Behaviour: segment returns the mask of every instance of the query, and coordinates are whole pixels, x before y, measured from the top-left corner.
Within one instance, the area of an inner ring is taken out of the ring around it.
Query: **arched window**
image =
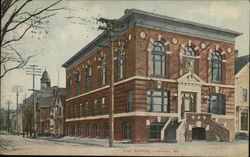
[[[166,70],[165,71],[166,63],[166,57],[165,48],[163,44],[161,42],[157,41],[153,43],[152,56],[152,60],[153,64],[152,65],[153,75],[158,76],[165,76]]]
[[[225,102],[226,100],[224,95],[220,94],[211,94],[209,97],[209,105],[208,112],[211,113],[216,114],[225,115]]]
[[[125,78],[124,77],[124,56],[121,50],[120,52],[119,50],[118,55],[118,74],[117,72],[118,76],[117,74],[118,78],[119,79]]]
[[[88,66],[87,71],[87,90],[93,89],[92,88],[92,70],[91,66]]]
[[[106,63],[105,59],[102,59],[100,65],[100,82],[101,86],[104,86],[106,83]]]
[[[213,81],[217,82],[222,81],[222,58],[220,52],[216,51],[212,53],[212,57],[211,62],[212,68],[211,73],[212,71],[212,81]]]
[[[184,48],[183,59],[183,72],[186,73],[187,73],[188,71],[195,72],[195,56],[196,56],[194,48],[191,47],[191,46],[187,46]]]

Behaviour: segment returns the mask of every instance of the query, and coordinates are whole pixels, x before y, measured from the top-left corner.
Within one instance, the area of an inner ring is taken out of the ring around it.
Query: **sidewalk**
[[[248,143],[248,140],[237,140],[233,142],[213,142],[199,141],[180,143],[171,143],[161,142],[153,143],[147,142],[133,143],[126,141],[114,141],[113,145],[114,147],[123,148],[169,148],[188,147],[204,147],[209,146],[216,147],[219,145],[227,145],[244,144]],[[109,147],[109,139],[102,139],[88,138],[72,137],[70,136],[66,136],[61,138],[45,137],[39,137],[39,139],[50,140],[60,142],[65,142],[81,144],[92,145],[103,147]]]

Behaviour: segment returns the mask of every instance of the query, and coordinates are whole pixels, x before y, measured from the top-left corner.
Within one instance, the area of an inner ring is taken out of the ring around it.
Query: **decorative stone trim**
[[[146,33],[144,32],[140,32],[140,36],[143,40],[146,36]]]
[[[133,112],[129,112],[119,113],[114,114],[114,118],[122,117],[135,116],[152,116],[157,117],[157,120],[161,119],[161,117],[176,117],[178,116],[177,113],[165,113],[149,112],[142,112],[137,111]],[[85,117],[75,118],[67,119],[64,121],[68,122],[72,121],[89,120],[96,119],[109,118],[109,115],[99,115],[97,116],[93,116]],[[150,125],[150,122],[149,123]]]
[[[132,38],[132,35],[130,33],[128,36],[128,37],[129,42]]]
[[[206,44],[205,43],[201,43],[201,45],[200,45],[202,49],[205,49],[206,48]]]
[[[160,33],[158,36],[158,41],[160,41],[162,37],[162,35]]]
[[[177,44],[178,42],[177,38],[172,38],[172,42],[173,44]]]

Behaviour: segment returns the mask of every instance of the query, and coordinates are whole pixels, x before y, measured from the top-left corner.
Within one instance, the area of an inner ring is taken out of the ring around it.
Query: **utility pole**
[[[9,129],[10,125],[9,127],[10,121],[10,116],[9,118],[10,112],[9,108],[10,110],[10,101],[8,101],[8,105],[7,116],[7,123],[6,121],[7,128],[7,132],[9,132]]]
[[[109,108],[109,147],[113,147],[114,133],[114,115],[113,117],[114,111],[114,58],[113,41],[113,32],[115,32],[115,26],[120,22],[117,20],[112,20],[103,18],[99,18],[98,21],[105,24],[105,26],[99,26],[98,29],[103,30],[108,32],[109,36],[110,43],[111,47],[111,79],[110,88],[111,106]]]
[[[33,77],[33,90],[32,88],[33,94],[33,108],[34,112],[33,110],[34,116],[34,138],[36,138],[37,134],[36,136],[37,132],[37,128],[36,119],[37,119],[36,110],[35,95],[35,76],[40,76],[42,72],[41,70],[43,69],[39,68],[38,69],[38,65],[28,65],[30,66],[26,67],[26,75],[32,75]]]
[[[19,110],[18,105],[18,100],[19,92],[22,92],[23,91],[22,86],[14,86],[12,90],[12,92],[16,92],[16,104],[17,102],[16,106],[17,104],[16,110],[16,114],[17,118],[16,125],[17,135],[19,132],[18,128],[19,126],[19,122],[18,124],[19,120],[18,117],[19,119],[18,114],[19,114],[18,111],[19,113],[18,108]]]

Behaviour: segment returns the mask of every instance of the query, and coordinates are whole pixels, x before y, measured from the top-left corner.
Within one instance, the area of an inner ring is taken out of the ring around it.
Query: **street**
[[[127,143],[115,142],[113,148],[108,148],[108,143],[105,145],[99,145],[89,144],[87,139],[84,143],[68,142],[58,141],[54,141],[42,139],[35,139],[23,138],[22,136],[6,135],[0,135],[0,154],[3,155],[99,155],[109,155],[129,156],[133,155],[144,156],[168,156],[166,155],[175,156],[226,156],[241,157],[248,156],[248,140],[243,140],[232,142],[201,142],[203,141],[196,142],[192,142],[180,144],[174,143],[141,143],[131,144]],[[79,141],[79,139],[75,138],[76,141]],[[101,139],[98,143],[102,143]]]

